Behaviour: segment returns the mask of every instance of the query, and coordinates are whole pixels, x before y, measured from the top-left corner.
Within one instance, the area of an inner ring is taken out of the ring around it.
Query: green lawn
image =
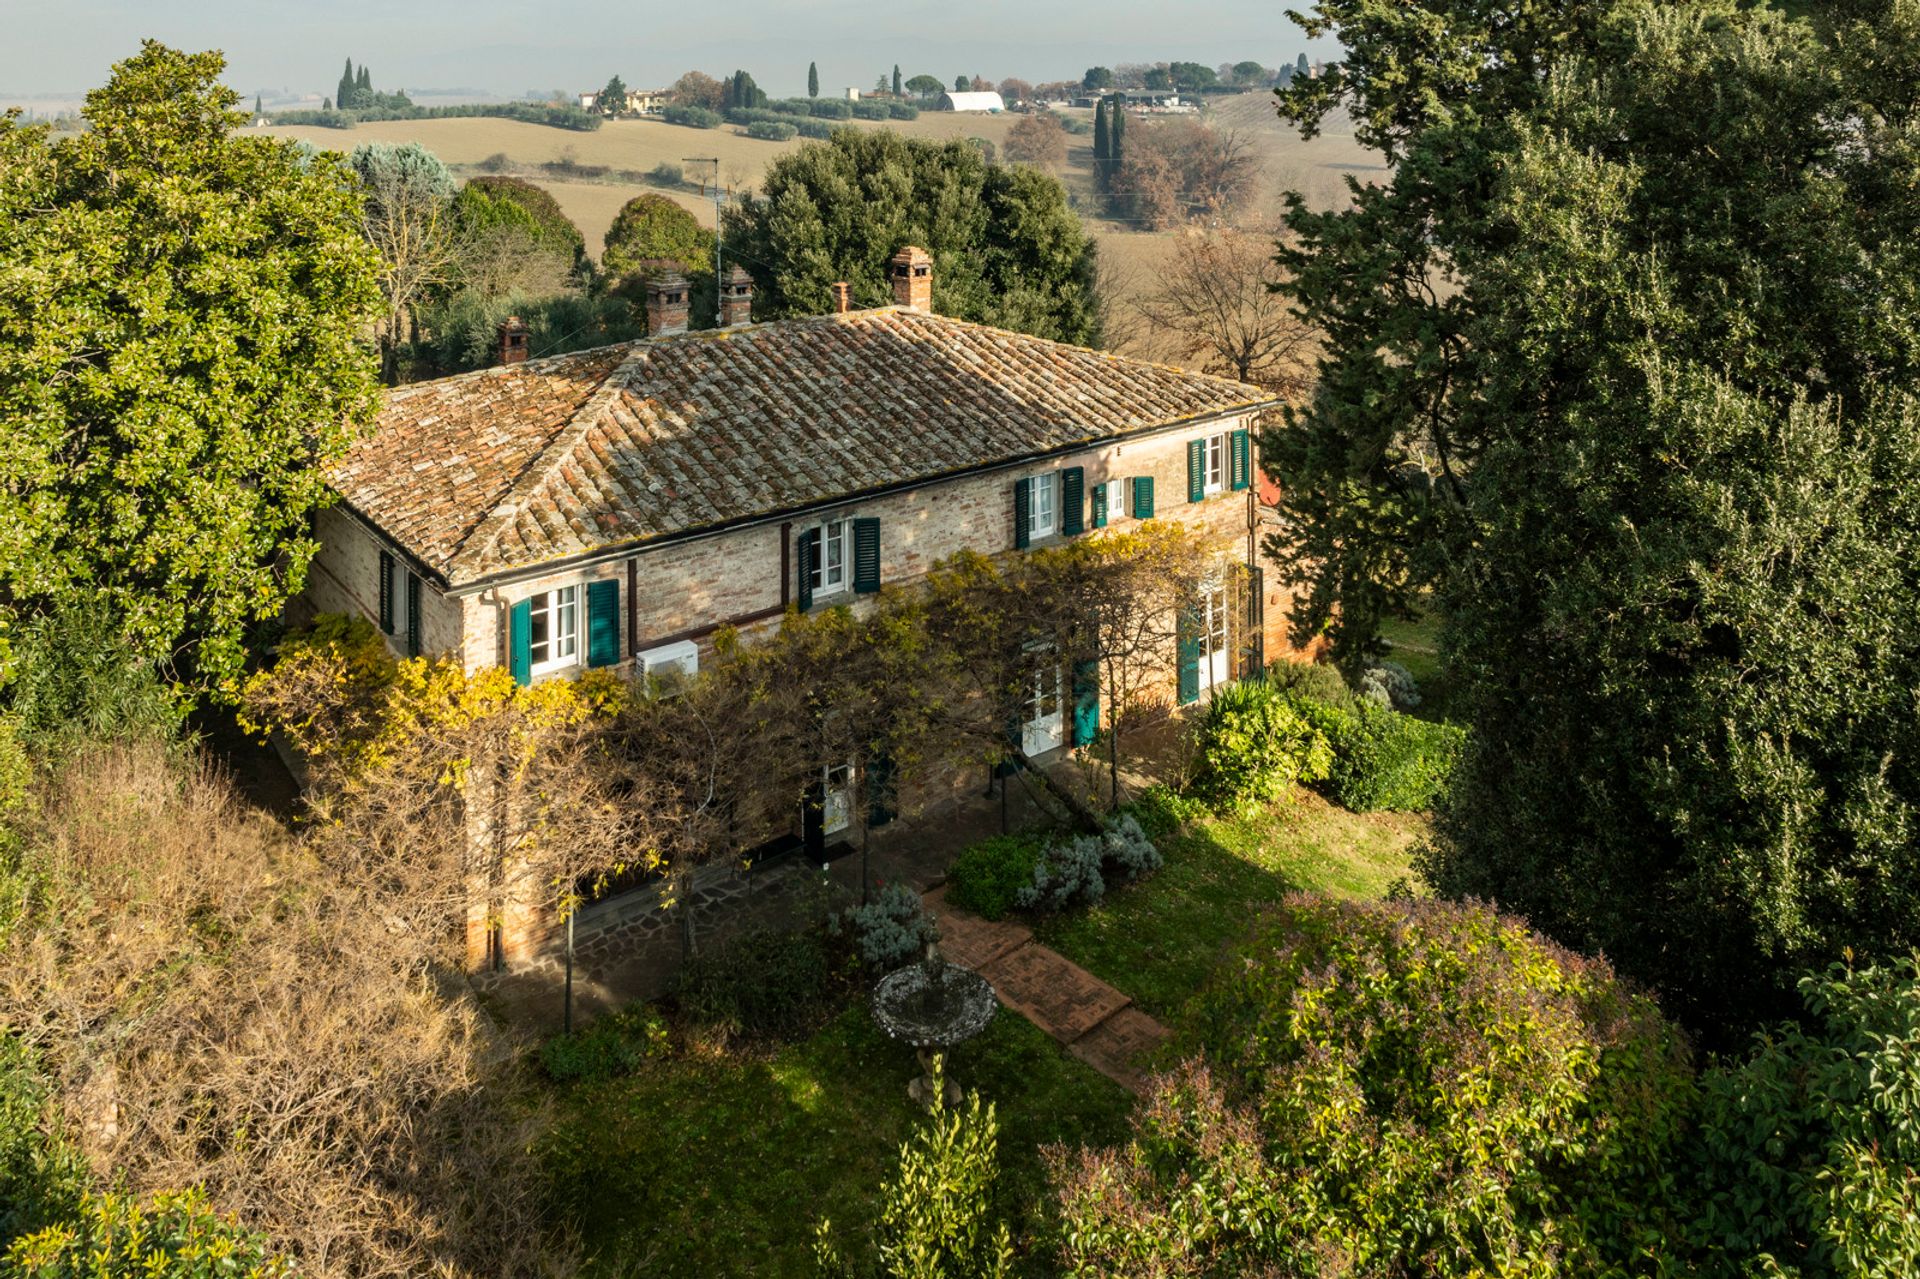
[[[894,1171],[897,1149],[916,1119],[905,1086],[917,1072],[911,1051],[882,1037],[861,1001],[803,1042],[768,1052],[693,1052],[649,1064],[636,1076],[561,1090],[562,1119],[547,1156],[561,1201],[575,1213],[594,1259],[593,1274],[658,1276],[803,1275],[812,1273],[811,1236],[817,1218],[831,1217],[844,1244],[863,1237],[875,1214],[877,1189]],[[1049,1142],[1110,1142],[1124,1135],[1131,1096],[1066,1053],[1024,1019],[1002,1010],[983,1036],[954,1054],[950,1076],[996,1105],[1001,1125],[1001,1199],[1018,1236],[1031,1232],[1034,1207],[1045,1195],[1039,1148]]]
[[[1403,665],[1416,680],[1422,693],[1422,704],[1409,713],[1421,718],[1436,721],[1448,718],[1452,688],[1441,670],[1438,649],[1439,619],[1430,614],[1413,621],[1387,620],[1380,626],[1381,635],[1391,647],[1386,657]]]
[[[1113,890],[1092,909],[1045,917],[1034,926],[1037,938],[1132,997],[1141,1008],[1165,1021],[1171,1019],[1209,974],[1223,949],[1244,936],[1259,913],[1292,890],[1310,890],[1346,897],[1379,897],[1395,879],[1409,874],[1407,859],[1427,829],[1424,816],[1391,813],[1353,814],[1301,788],[1290,803],[1246,816],[1205,820],[1161,843],[1166,867],[1141,883]]]

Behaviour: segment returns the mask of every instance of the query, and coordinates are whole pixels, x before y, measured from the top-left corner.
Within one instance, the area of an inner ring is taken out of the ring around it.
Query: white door
[[[1203,588],[1200,607],[1201,649],[1199,656],[1199,689],[1204,694],[1229,682],[1231,669],[1229,657],[1229,632],[1226,591],[1223,585],[1210,585]]]
[[[1062,669],[1057,663],[1043,663],[1036,668],[1028,686],[1025,708],[1025,721],[1022,726],[1022,749],[1030,758],[1065,745],[1065,707],[1062,692]]]
[[[823,771],[822,825],[824,835],[829,836],[845,831],[851,823],[851,796],[852,764],[828,766]]]

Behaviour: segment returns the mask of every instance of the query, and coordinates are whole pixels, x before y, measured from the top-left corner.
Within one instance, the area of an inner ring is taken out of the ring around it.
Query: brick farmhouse
[[[931,257],[909,247],[891,261],[895,306],[846,310],[815,317],[752,324],[750,283],[737,269],[722,289],[720,329],[686,332],[687,283],[671,274],[648,285],[649,339],[547,358],[526,359],[524,330],[503,328],[500,366],[389,391],[375,430],[333,472],[341,503],[321,514],[306,606],[371,618],[399,653],[450,655],[472,670],[500,664],[527,683],[609,666],[637,674],[696,672],[723,626],[750,637],[789,611],[839,606],[920,577],[933,563],[964,549],[1007,553],[1142,519],[1175,519],[1201,527],[1226,563],[1251,568],[1256,589],[1229,608],[1226,594],[1199,602],[1202,638],[1169,667],[1170,700],[1188,701],[1286,651],[1283,596],[1260,575],[1254,420],[1277,401],[1253,386],[939,316],[931,311]],[[1025,748],[1034,755],[1098,731],[1098,693],[1055,671],[1031,701]],[[512,959],[538,930],[514,930],[503,950]]]

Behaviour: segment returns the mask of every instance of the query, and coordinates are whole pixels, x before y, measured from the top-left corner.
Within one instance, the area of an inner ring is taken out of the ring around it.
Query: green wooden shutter
[[[1014,513],[1015,535],[1014,542],[1016,549],[1026,549],[1030,543],[1031,502],[1031,479],[1022,479],[1016,481],[1014,492]]]
[[[1202,439],[1188,442],[1187,451],[1188,494],[1190,502],[1201,502],[1205,496],[1205,463],[1206,441]]]
[[[395,562],[391,552],[380,550],[378,565],[378,605],[380,629],[385,634],[394,634],[394,580]]]
[[[853,590],[859,594],[871,594],[879,591],[881,582],[880,521],[874,517],[863,517],[852,520],[853,544]]]
[[[516,682],[524,686],[531,683],[531,600],[524,600],[511,606],[509,632],[509,670]]]
[[[1192,704],[1199,699],[1199,667],[1201,644],[1198,621],[1191,610],[1183,610],[1179,616],[1177,630],[1177,702],[1181,705]]]
[[[1064,535],[1077,535],[1084,531],[1083,511],[1084,507],[1084,468],[1072,467],[1061,471],[1061,530]]]
[[[1233,432],[1231,436],[1231,489],[1236,490],[1246,490],[1250,485],[1250,437],[1248,429],[1241,429]]]
[[[812,581],[819,553],[819,530],[815,529],[801,533],[796,542],[798,571],[797,600],[799,609],[804,612],[812,608]]]
[[[410,572],[407,577],[406,598],[406,634],[408,655],[418,657],[422,650],[422,586],[419,576]]]
[[[897,816],[897,769],[893,759],[883,746],[875,744],[870,751],[866,781],[868,805],[868,826],[873,829],[886,825]]]
[[[1073,718],[1072,723],[1072,745],[1085,746],[1097,737],[1100,725],[1099,692],[1099,666],[1097,660],[1089,659],[1075,662],[1072,671]]]
[[[618,663],[621,658],[619,635],[620,584],[615,578],[590,582],[587,588],[588,666],[601,667]]]
[[[1106,527],[1108,522],[1108,485],[1104,482],[1095,485],[1092,491],[1092,526],[1097,529]]]
[[[1142,520],[1151,519],[1154,514],[1154,479],[1150,475],[1132,478],[1133,517]]]

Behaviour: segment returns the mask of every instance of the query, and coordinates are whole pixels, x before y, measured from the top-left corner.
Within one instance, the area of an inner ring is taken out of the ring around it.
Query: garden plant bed
[[[1142,882],[1113,888],[1093,907],[1040,918],[1033,925],[1036,939],[1126,993],[1147,1013],[1169,1023],[1213,968],[1223,948],[1244,937],[1257,917],[1291,891],[1306,890],[1353,898],[1382,896],[1395,880],[1409,875],[1410,852],[1429,830],[1425,815],[1393,813],[1354,814],[1301,787],[1289,801],[1239,816],[1205,818],[1157,841],[1167,864]]]
[[[636,1075],[556,1089],[561,1116],[545,1152],[557,1199],[576,1219],[595,1263],[589,1273],[721,1276],[811,1274],[813,1224],[827,1216],[844,1238],[868,1229],[877,1210],[879,1188],[894,1173],[898,1148],[922,1116],[907,1096],[907,1083],[919,1072],[911,1050],[884,1037],[860,998],[812,1036],[787,1046],[760,1049],[693,1047],[645,1064]],[[1046,1193],[1038,1150],[1049,1142],[1110,1142],[1123,1137],[1132,1095],[1076,1059],[1021,1017],[1003,1015],[951,1057],[951,1078],[996,1105],[1000,1126],[1000,1200],[1022,1248]]]

